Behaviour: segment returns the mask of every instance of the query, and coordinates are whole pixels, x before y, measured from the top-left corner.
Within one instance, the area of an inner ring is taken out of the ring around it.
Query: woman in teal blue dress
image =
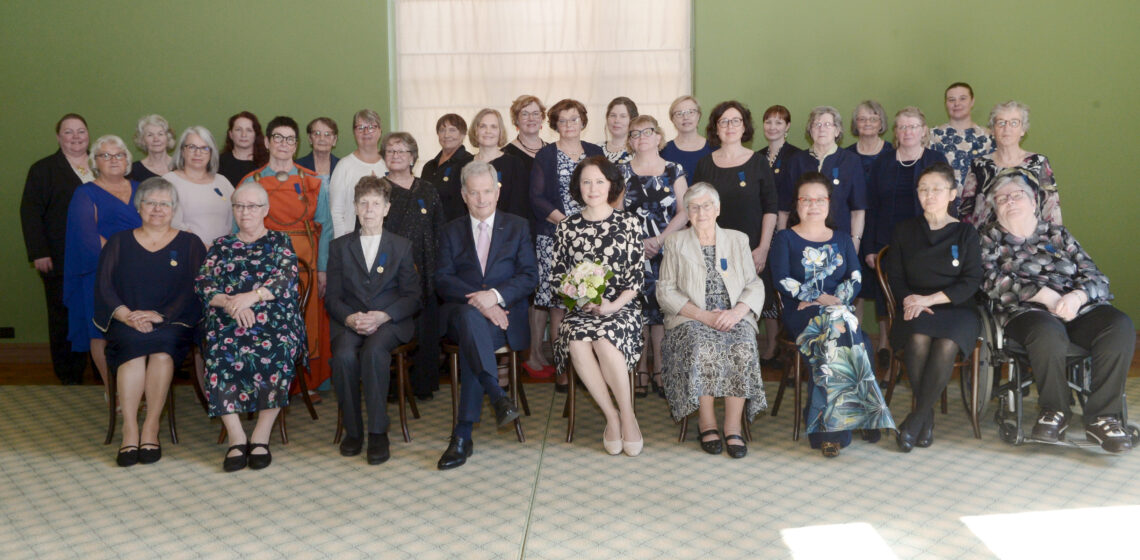
[[[790,215],[789,228],[776,233],[768,261],[782,301],[784,325],[810,364],[809,397],[805,413],[808,433],[812,448],[820,448],[825,457],[835,457],[851,440],[851,430],[895,429],[895,425],[877,384],[867,351],[871,344],[852,311],[852,301],[859,291],[862,278],[857,252],[848,234],[833,227],[830,218],[831,185],[825,176],[817,172],[807,172],[799,179],[795,192],[795,211]]]
[[[139,228],[142,224],[138,211],[131,203],[139,183],[124,178],[131,167],[130,153],[125,143],[118,136],[108,135],[98,138],[93,144],[89,158],[92,168],[96,170],[94,181],[79,186],[72,197],[68,209],[65,239],[63,301],[68,310],[69,340],[75,352],[90,352],[97,370],[106,387],[107,380],[106,344],[103,333],[93,323],[95,284],[100,254],[104,244],[117,232]]]

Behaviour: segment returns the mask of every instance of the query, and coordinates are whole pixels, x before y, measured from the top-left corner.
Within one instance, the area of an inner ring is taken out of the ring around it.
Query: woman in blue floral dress
[[[297,259],[288,236],[284,233],[269,230],[263,225],[269,203],[265,190],[256,183],[245,183],[234,192],[232,200],[238,232],[220,239],[210,248],[196,281],[196,291],[204,306],[202,343],[206,372],[205,384],[211,417],[221,416],[231,444],[223,465],[224,471],[231,472],[249,466],[254,469],[267,467],[271,460],[268,443],[274,421],[280,408],[288,404],[289,386],[295,374],[294,365],[298,355],[306,349],[306,331],[299,305]],[[239,414],[260,411],[256,426],[247,439]]]
[[[852,311],[851,302],[858,292],[862,278],[856,249],[848,234],[831,227],[829,212],[831,190],[828,178],[817,172],[807,172],[800,178],[795,191],[795,211],[790,215],[789,228],[776,233],[768,260],[782,300],[784,325],[810,363],[809,396],[805,414],[811,448],[820,448],[825,457],[835,457],[851,440],[851,430],[895,429],[895,425],[877,384],[867,351],[871,344]]]

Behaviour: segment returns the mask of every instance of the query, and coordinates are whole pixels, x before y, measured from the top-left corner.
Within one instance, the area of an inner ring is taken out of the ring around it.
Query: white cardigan
[[[704,258],[695,230],[690,228],[671,234],[666,238],[663,249],[663,260],[656,289],[657,302],[665,315],[664,324],[668,330],[693,319],[680,316],[680,309],[688,302],[692,302],[698,309],[705,309],[705,298],[706,270]],[[764,304],[765,297],[763,283],[756,273],[747,237],[743,232],[716,227],[716,261],[730,299],[730,308],[742,301],[752,310],[743,317],[756,329],[758,315]]]

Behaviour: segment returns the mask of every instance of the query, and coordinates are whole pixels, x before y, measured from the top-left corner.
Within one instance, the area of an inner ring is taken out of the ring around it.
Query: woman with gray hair
[[[97,371],[106,386],[107,366],[103,333],[93,324],[95,282],[100,253],[109,238],[120,231],[135,229],[141,225],[140,213],[130,204],[138,184],[125,177],[131,162],[129,150],[120,137],[107,135],[99,138],[93,143],[88,164],[95,169],[95,180],[79,186],[73,195],[68,208],[64,258],[63,301],[68,310],[69,340],[75,352],[90,352]]]
[[[233,228],[233,215],[229,204],[234,188],[225,177],[218,172],[219,156],[216,144],[210,131],[201,126],[193,126],[186,129],[179,139],[173,160],[172,171],[162,176],[171,183],[178,195],[180,202],[175,210],[172,223],[173,227],[195,233],[208,248],[216,238],[232,233]]]
[[[139,119],[133,139],[135,146],[147,154],[144,158],[133,163],[129,175],[133,180],[141,182],[149,178],[164,175],[172,169],[172,162],[170,152],[175,146],[175,138],[167,120],[158,114],[150,114]]]
[[[1135,329],[1129,317],[1108,303],[1113,299],[1107,278],[1064,225],[1043,220],[1038,211],[1044,190],[1036,187],[1025,170],[1010,171],[997,176],[986,201],[994,210],[997,220],[981,231],[982,266],[984,273],[982,289],[996,309],[996,320],[1003,325],[1006,338],[1021,344],[1027,352],[1032,375],[1038,389],[1039,414],[1030,439],[1050,443],[1059,442],[1072,419],[1066,371],[1066,353],[1071,343],[1089,351],[1092,359],[1092,393],[1081,406],[1086,439],[1111,452],[1129,451],[1133,445],[1122,424],[1124,420],[1123,393],[1135,346]]]
[[[765,298],[764,285],[756,273],[747,236],[741,232],[721,228],[716,224],[720,211],[720,196],[709,183],[697,183],[685,193],[683,199],[692,227],[669,235],[664,242],[664,257],[657,285],[657,300],[665,316],[666,336],[664,344],[664,386],[673,417],[679,420],[699,409],[700,446],[708,453],[719,454],[727,441],[739,441],[726,447],[729,457],[743,458],[748,450],[742,435],[742,412],[747,401],[749,420],[767,407],[760,367],[757,340],[757,318],[763,307]],[[717,430],[714,400],[719,397],[725,397],[724,439]]]
[[[195,290],[204,309],[202,328],[202,350],[205,360],[209,417],[221,417],[230,442],[223,464],[224,471],[230,472],[249,467],[255,469],[266,468],[272,462],[268,444],[274,420],[280,409],[288,404],[289,387],[294,377],[297,358],[305,350],[307,337],[298,295],[298,261],[287,233],[268,229],[264,222],[270,210],[267,191],[255,181],[240,186],[233,194],[232,206],[238,231],[215,241],[208,252],[195,280]],[[248,438],[242,427],[240,414],[260,411],[255,428]]]
[[[329,205],[333,224],[333,238],[348,234],[356,229],[356,218],[353,199],[355,186],[361,177],[370,175],[384,178],[388,170],[383,158],[380,143],[383,132],[378,113],[370,109],[362,109],[354,114],[352,121],[353,125],[353,133],[357,148],[351,153],[340,160],[331,172],[328,188]]]
[[[154,463],[162,457],[159,439],[160,419],[175,367],[182,362],[193,343],[193,333],[202,311],[194,295],[194,279],[205,255],[205,248],[196,235],[172,227],[172,218],[179,205],[178,193],[172,184],[163,178],[152,177],[140,184],[134,198],[134,206],[142,217],[142,226],[111,235],[100,254],[93,318],[95,326],[105,334],[107,370],[117,376],[117,396],[123,415],[122,443],[117,456],[117,465],[125,467],[138,463]],[[145,394],[148,405],[146,418],[140,431],[137,416],[140,401]]]
[[[1048,158],[1042,154],[1026,151],[1019,145],[1029,129],[1029,106],[1012,100],[995,105],[989,116],[989,125],[993,133],[995,148],[992,153],[973,159],[963,185],[960,212],[961,219],[980,229],[992,222],[995,216],[994,208],[988,203],[996,184],[996,176],[1003,170],[1017,168],[1025,170],[1033,174],[1038,185],[1037,212],[1041,220],[1060,225],[1062,221],[1057,185]]]
[[[892,143],[881,138],[887,129],[887,119],[885,111],[880,103],[874,100],[865,100],[855,107],[850,128],[852,134],[856,137],[857,141],[846,148],[859,156],[863,169],[865,182],[869,180],[873,165],[880,155],[893,148]]]

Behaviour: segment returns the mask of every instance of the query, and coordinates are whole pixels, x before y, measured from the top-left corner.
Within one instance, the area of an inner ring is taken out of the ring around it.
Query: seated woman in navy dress
[[[121,466],[156,462],[162,457],[158,438],[161,414],[175,367],[182,362],[193,342],[193,331],[201,314],[194,292],[194,278],[205,255],[205,248],[197,235],[170,227],[178,203],[177,192],[169,181],[153,176],[138,187],[134,201],[135,207],[143,218],[142,227],[113,234],[101,252],[94,300],[94,323],[105,335],[108,372],[118,378],[118,396],[123,416],[123,438],[116,462]],[[137,412],[144,393],[149,406],[140,434]]]
[[[856,249],[847,233],[833,228],[829,218],[831,187],[827,177],[817,172],[807,172],[799,179],[795,193],[795,210],[789,220],[790,227],[776,234],[768,261],[783,304],[783,323],[810,364],[809,397],[805,412],[809,439],[813,448],[820,448],[825,457],[835,457],[851,440],[851,430],[895,429],[895,425],[877,384],[868,355],[869,342],[852,311],[851,302],[858,292],[862,277]]]
[[[978,336],[979,320],[973,298],[981,283],[982,273],[979,236],[973,226],[960,222],[948,213],[958,193],[953,167],[941,160],[922,171],[917,178],[917,197],[924,209],[921,215],[902,222],[896,227],[884,264],[896,302],[897,310],[890,334],[892,348],[904,350],[902,359],[916,399],[913,410],[899,426],[897,441],[900,451],[909,452],[914,446],[929,447],[933,441],[934,406],[948,383],[958,352],[969,353]]]

